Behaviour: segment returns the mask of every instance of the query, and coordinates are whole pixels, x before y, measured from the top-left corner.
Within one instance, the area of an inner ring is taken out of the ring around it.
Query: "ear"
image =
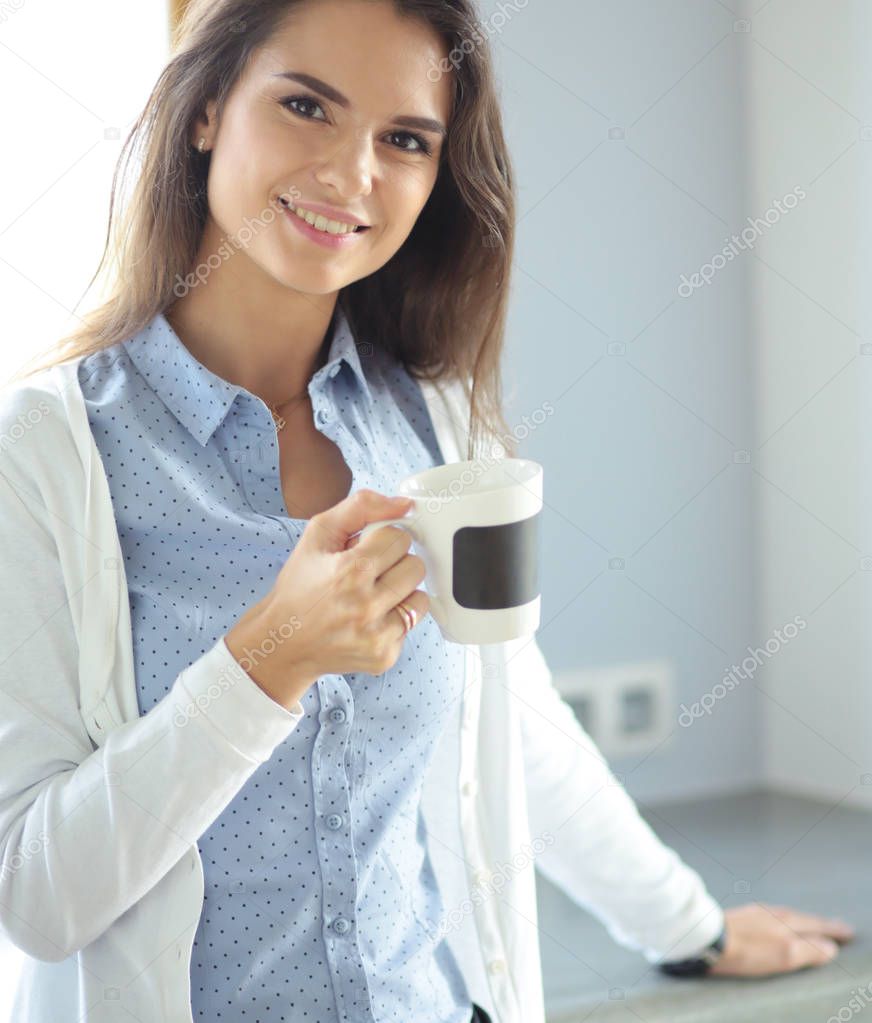
[[[215,132],[217,128],[217,104],[215,100],[209,100],[206,105],[203,117],[199,117],[195,123],[192,140],[192,144],[196,147],[200,138],[205,136],[210,149],[213,141]]]

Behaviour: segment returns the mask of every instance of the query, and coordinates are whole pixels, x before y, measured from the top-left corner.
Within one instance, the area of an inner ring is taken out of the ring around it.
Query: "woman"
[[[473,456],[500,430],[499,367],[513,235],[513,189],[488,58],[468,0],[193,0],[181,25],[176,48],[127,144],[141,159],[125,218],[113,227],[114,291],[54,358],[62,387],[34,383],[6,403],[3,425],[45,396],[44,414],[8,447],[0,493],[9,526],[3,540],[7,635],[40,636],[40,657],[18,642],[4,663],[0,834],[10,867],[0,881],[2,927],[32,958],[18,1000],[19,1019],[216,1019],[489,1022],[483,1000],[501,1023],[542,1023],[531,859],[473,905],[450,902],[428,856],[421,805],[425,776],[461,708],[460,810],[461,843],[428,818],[430,842],[448,849],[470,886],[529,835],[524,787],[531,792],[530,816],[597,804],[567,821],[563,838],[529,845],[570,891],[611,919],[615,933],[653,958],[697,952],[721,933],[724,917],[697,877],[655,839],[553,688],[535,644],[516,644],[476,674],[476,653],[443,641],[428,612],[423,566],[404,531],[388,526],[356,543],[362,525],[402,514],[404,503],[388,498],[403,477],[444,460]],[[466,956],[444,925],[450,915],[480,945]],[[583,862],[582,844],[607,833],[616,839]],[[505,694],[522,686],[536,712],[523,714]],[[479,693],[487,743],[474,755]]]

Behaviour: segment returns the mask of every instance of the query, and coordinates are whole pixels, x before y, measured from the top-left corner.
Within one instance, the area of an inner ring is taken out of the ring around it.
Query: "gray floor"
[[[538,874],[540,936],[548,1023],[640,1023],[699,1021],[825,1023],[842,1009],[842,1019],[867,1017],[872,1022],[872,909],[870,867],[872,859],[872,813],[828,803],[763,792],[641,809],[645,817],[662,838],[702,875],[714,896],[725,907],[756,900],[843,918],[854,926],[858,935],[830,965],[785,976],[753,981],[716,978],[700,981],[682,981],[661,975],[638,954],[617,946],[598,921],[570,901],[563,893]],[[848,1002],[861,989],[852,1009]]]

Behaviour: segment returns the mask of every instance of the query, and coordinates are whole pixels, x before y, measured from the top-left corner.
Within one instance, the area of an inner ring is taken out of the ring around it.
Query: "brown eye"
[[[305,96],[295,96],[284,98],[280,101],[281,105],[302,117],[306,119],[321,119],[313,117],[304,111],[292,106],[292,104],[301,104],[304,106],[308,104],[317,109],[323,111],[319,103],[311,97]]]
[[[403,132],[394,132],[391,136],[412,139],[417,143],[418,148],[414,149],[403,146],[398,147],[407,152],[421,152],[427,156],[431,155],[432,149],[428,142],[421,136],[415,133]]]

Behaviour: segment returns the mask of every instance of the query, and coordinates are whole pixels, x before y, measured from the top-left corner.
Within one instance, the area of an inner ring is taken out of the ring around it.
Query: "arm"
[[[698,957],[725,929],[726,945],[710,973],[728,976],[764,976],[827,963],[837,955],[838,943],[852,940],[854,929],[843,921],[756,902],[722,912],[705,888],[699,876],[654,834],[566,703],[553,686],[550,671],[535,641],[515,641],[515,655],[509,663],[509,682],[520,702],[531,829],[534,836],[548,829],[556,838],[535,861],[544,874],[603,922],[617,942],[642,951],[649,961],[673,962]]]
[[[649,961],[681,959],[696,954],[717,938],[724,924],[723,914],[698,875],[656,836],[609,768],[598,748],[581,726],[571,708],[554,688],[551,673],[534,638],[513,642],[508,665],[508,683],[519,702],[531,833],[533,837],[549,830],[556,838],[536,859],[537,868],[578,903],[597,915],[617,942],[643,952]]]
[[[96,939],[160,880],[216,818],[302,717],[273,701],[236,662],[221,639],[175,679],[168,694],[146,714],[113,730],[96,751],[79,715],[78,653],[67,593],[47,510],[4,466],[0,476],[0,896],[0,928],[17,947],[38,960],[60,961]]]

